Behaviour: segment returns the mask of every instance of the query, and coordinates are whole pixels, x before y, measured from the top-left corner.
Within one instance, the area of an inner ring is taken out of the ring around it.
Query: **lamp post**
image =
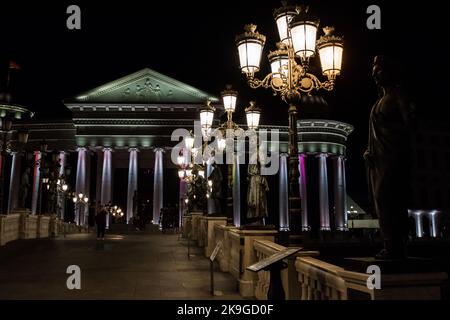
[[[313,90],[323,89],[329,91],[333,90],[336,78],[341,72],[343,45],[342,38],[334,35],[334,28],[328,27],[323,28],[324,34],[316,41],[319,19],[308,12],[308,7],[300,6],[288,6],[284,4],[281,8],[274,10],[274,16],[280,38],[276,51],[270,52],[268,56],[272,71],[261,80],[254,76],[260,69],[260,61],[266,37],[256,31],[257,26],[252,24],[246,25],[244,33],[237,36],[236,41],[241,70],[246,76],[248,85],[253,89],[260,88],[272,89],[275,95],[279,95],[288,105],[289,125],[289,206],[291,231],[295,233],[300,232],[301,202],[300,204],[299,181],[298,141],[297,130],[297,109],[303,95],[310,95]],[[310,61],[315,55],[317,50],[319,54],[322,70],[327,79],[322,82],[314,75],[309,72]]]
[[[11,144],[14,131],[12,128],[14,120],[25,120],[31,118],[34,114],[27,109],[19,105],[10,103],[10,95],[6,93],[7,99],[4,101],[0,101],[0,119],[1,123],[0,130],[1,139],[0,156],[0,214],[4,214],[4,203],[5,185],[6,161],[8,153],[10,152],[12,148]],[[17,131],[17,139],[20,144],[26,144],[28,140],[28,132],[22,128]]]
[[[75,213],[77,209],[78,206],[78,219],[77,224],[80,226],[82,223],[82,215],[81,213],[85,210],[82,210],[83,207],[89,203],[89,198],[85,195],[83,193],[79,193],[79,194],[73,196],[72,200],[74,204],[75,209]],[[75,215],[76,217],[76,212]]]

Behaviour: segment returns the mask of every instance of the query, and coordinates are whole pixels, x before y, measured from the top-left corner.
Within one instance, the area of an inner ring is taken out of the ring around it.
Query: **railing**
[[[347,300],[347,288],[345,280],[341,277],[340,272],[346,271],[342,268],[311,257],[301,257],[296,260],[295,266],[298,273],[298,281],[300,285],[300,300]]]
[[[295,269],[295,261],[296,257],[307,256],[316,256],[320,253],[316,251],[300,251],[300,252],[284,261],[287,263],[287,268],[282,270],[281,273],[282,284],[285,292],[286,299],[291,300],[299,299],[299,284],[297,280],[297,273]],[[253,245],[255,252],[257,261],[260,261],[269,257],[279,252],[287,249],[287,248],[271,241],[263,240],[255,240]],[[255,297],[260,300],[267,300],[267,295],[270,283],[270,271],[260,271],[258,274],[258,278],[255,287]]]

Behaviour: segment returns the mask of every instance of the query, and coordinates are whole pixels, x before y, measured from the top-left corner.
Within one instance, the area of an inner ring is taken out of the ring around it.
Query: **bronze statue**
[[[375,256],[380,259],[390,259],[405,258],[405,250],[408,231],[408,216],[407,209],[409,197],[411,152],[412,144],[412,132],[414,108],[410,100],[400,85],[400,73],[398,64],[386,56],[376,56],[373,63],[373,70],[372,75],[377,86],[379,86],[381,95],[372,108],[369,121],[369,132],[368,147],[364,154],[368,175],[370,193],[373,201],[375,212],[379,219],[380,230],[384,243],[384,249]]]
[[[267,199],[268,183],[266,178],[260,174],[260,164],[248,164],[248,180],[249,180],[247,196],[247,202],[248,208],[247,213],[247,217],[250,223],[256,225],[264,225],[264,219],[268,217],[267,203]]]

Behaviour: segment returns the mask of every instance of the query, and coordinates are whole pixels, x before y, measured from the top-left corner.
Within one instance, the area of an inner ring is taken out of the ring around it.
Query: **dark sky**
[[[243,25],[250,22],[258,25],[258,30],[267,36],[261,75],[270,70],[265,55],[275,47],[278,36],[272,13],[280,5],[279,1],[246,0],[214,1],[53,1],[13,2],[1,1],[0,8],[0,85],[4,84],[9,59],[15,60],[23,69],[12,78],[17,99],[43,117],[70,117],[61,100],[138,70],[148,67],[218,96],[226,83],[232,83],[240,92],[238,119],[243,122],[243,110],[251,99],[256,99],[263,107],[262,123],[287,125],[287,107],[277,98],[273,98],[269,91],[249,89],[239,71],[237,53],[234,43],[235,35],[242,32]],[[411,1],[309,1],[312,11],[321,18],[321,26],[334,25],[337,34],[344,35],[345,42],[343,71],[333,93],[318,92],[330,104],[326,114],[316,115],[314,110],[300,108],[300,117],[321,116],[351,123],[356,128],[349,140],[349,188],[357,189],[363,180],[351,176],[363,177],[361,155],[365,147],[368,113],[378,93],[370,76],[372,57],[377,54],[390,54],[402,61],[408,73],[408,83],[422,107],[422,116],[445,119],[447,108],[441,101],[441,94],[445,98],[445,90],[440,90],[450,81],[440,82],[450,68],[444,49],[449,39],[445,28],[444,5],[437,1],[419,5]],[[75,31],[66,29],[66,7],[71,4],[79,4],[82,12],[82,29]],[[366,26],[366,9],[371,3],[381,6],[382,30],[368,30]],[[317,59],[312,68],[319,66]]]

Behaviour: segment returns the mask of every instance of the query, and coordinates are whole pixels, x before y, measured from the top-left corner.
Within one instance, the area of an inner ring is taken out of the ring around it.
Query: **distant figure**
[[[105,234],[106,224],[107,214],[108,214],[105,206],[103,205],[101,205],[99,211],[98,211],[96,216],[97,232],[97,240],[104,240]]]
[[[413,105],[400,86],[400,74],[398,64],[386,56],[375,56],[372,74],[376,83],[381,88],[381,96],[375,103],[371,111],[369,123],[369,134],[368,147],[364,155],[368,172],[369,187],[376,213],[379,219],[380,229],[384,244],[384,249],[375,256],[379,259],[400,259],[406,256],[405,250],[408,233],[408,214],[407,210],[411,172],[410,164],[412,144]]]

